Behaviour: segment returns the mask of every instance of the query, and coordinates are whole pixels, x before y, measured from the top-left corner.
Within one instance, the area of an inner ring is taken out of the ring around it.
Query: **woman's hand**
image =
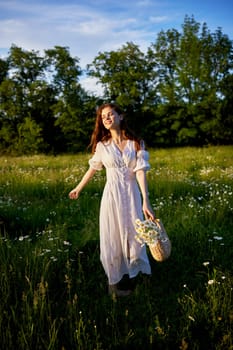
[[[76,188],[72,190],[69,194],[69,198],[72,199],[77,199],[79,196],[79,192]]]
[[[143,203],[143,207],[142,208],[145,218],[148,219],[154,220],[155,219],[155,215],[153,209],[152,209],[150,204],[144,201]]]
[[[69,194],[69,198],[72,199],[77,199],[79,196],[82,190],[87,184],[93,176],[97,170],[90,167],[89,168],[83,177],[80,182]]]
[[[148,187],[147,183],[146,174],[145,170],[141,169],[136,172],[137,181],[138,181],[143,199],[143,203],[142,208],[145,218],[145,219],[149,219],[153,220],[155,219],[155,215],[153,210],[150,204],[149,198]]]
[[[97,170],[90,167],[89,168],[85,174],[84,175],[82,179],[76,187],[71,191],[70,191],[69,195],[70,199],[77,199],[79,196],[82,190],[87,184],[91,179],[95,173],[96,171]]]

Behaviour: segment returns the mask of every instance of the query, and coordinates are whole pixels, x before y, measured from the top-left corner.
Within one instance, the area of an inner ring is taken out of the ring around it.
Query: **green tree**
[[[87,144],[87,132],[86,123],[87,115],[86,106],[89,106],[90,101],[92,100],[80,85],[79,80],[82,72],[79,66],[79,58],[72,58],[67,47],[54,46],[56,48],[45,51],[48,65],[51,74],[50,81],[56,92],[56,102],[52,107],[55,118],[56,119],[54,124],[60,131],[59,136],[57,140],[60,145],[59,151],[77,151],[83,148],[83,146]]]
[[[75,149],[80,148],[83,140],[83,135],[86,135],[85,127],[86,109],[84,105],[89,103],[88,96],[81,87],[78,81],[81,71],[76,58],[72,58],[67,48],[58,46],[53,49],[46,50],[44,56],[40,56],[38,51],[27,51],[13,45],[10,50],[10,54],[7,60],[10,74],[5,73],[4,78],[0,86],[0,99],[1,105],[0,114],[1,118],[0,122],[2,131],[0,135],[3,147],[10,150],[23,148],[30,136],[25,137],[26,130],[31,130],[30,125],[34,125],[36,132],[32,137],[38,137],[38,142],[35,142],[36,146],[36,151],[56,152],[65,151],[72,148],[72,142]],[[35,149],[30,148],[33,153]]]
[[[222,85],[221,90],[223,97],[221,100],[221,110],[219,124],[219,128],[216,128],[215,131],[216,137],[219,142],[219,143],[232,144],[233,136],[233,97],[232,99],[233,93],[233,74],[228,75],[222,79]]]
[[[39,56],[39,52],[34,50],[30,51],[23,50],[22,48],[15,46],[17,45],[13,45],[10,49],[9,62],[9,67],[11,71],[11,79],[19,83],[25,88],[29,86],[33,82],[40,79],[44,79],[44,74],[45,62],[43,57]]]
[[[61,100],[58,101],[56,105],[54,105],[54,113],[58,116],[55,122],[55,126],[61,130],[63,143],[62,147],[59,149],[63,151],[76,152],[82,150],[86,148],[89,142],[91,132],[93,128],[95,107],[96,107],[96,98],[89,96],[84,91],[82,96],[79,88],[76,94],[74,90],[73,100],[70,95],[70,97],[68,102]]]
[[[23,154],[35,154],[40,152],[43,146],[43,138],[41,137],[41,133],[42,129],[36,123],[36,122],[29,117],[25,117],[23,123],[18,124],[18,140],[17,145],[18,153]]]
[[[224,94],[222,88],[222,81],[229,75],[232,68],[232,43],[227,36],[222,34],[221,29],[219,29],[212,35],[204,22],[200,31],[200,24],[195,21],[193,17],[186,16],[182,28],[183,30],[181,34],[174,30],[160,33],[156,42],[151,47],[150,55],[155,57],[157,64],[159,75],[159,84],[158,88],[160,97],[160,102],[157,111],[157,116],[160,122],[157,131],[157,135],[161,142],[167,140],[171,144],[192,144],[215,143],[219,141],[218,131],[221,127],[222,123],[221,107]]]
[[[7,150],[12,150],[16,149],[17,131],[17,124],[22,121],[21,114],[22,110],[19,102],[19,97],[21,94],[21,90],[18,84],[12,80],[7,78],[0,85],[0,136],[1,152]]]
[[[173,125],[176,119],[177,112],[181,107],[181,100],[178,92],[176,88],[178,79],[177,65],[177,57],[181,34],[177,30],[173,29],[165,32],[161,31],[158,35],[155,43],[152,43],[148,50],[148,56],[153,65],[153,68],[156,72],[155,81],[152,85],[156,87],[158,98],[158,104],[156,110],[155,117],[150,121],[151,137],[153,140],[153,144],[165,145],[174,144],[176,137],[176,133]]]
[[[211,109],[209,113],[209,118],[212,122],[206,133],[209,141],[213,143],[224,142],[232,142],[232,131],[233,127],[232,112],[231,108],[232,104],[233,87],[232,82],[233,56],[233,42],[227,37],[229,36],[223,34],[221,28],[218,28],[212,35],[212,39],[213,45],[209,47],[212,49],[210,57],[210,62],[211,72],[209,80],[212,80],[212,90],[210,90],[210,99],[211,97],[211,93],[215,95],[215,100],[211,103],[209,105]]]
[[[37,121],[35,117],[34,108],[29,96],[39,94],[38,86],[44,77],[44,71],[45,65],[43,59],[38,54],[38,52],[24,50],[12,44],[9,55],[7,59],[8,65],[8,74],[6,74],[0,86],[1,120],[1,127],[5,130],[1,134],[1,138],[5,147],[12,151],[13,150],[19,150],[20,136],[18,131],[20,125],[28,125],[28,121],[24,119],[29,117],[34,120],[34,127]],[[42,104],[39,108],[43,108]]]
[[[9,65],[9,63],[7,59],[1,59],[0,57],[0,83],[1,85],[2,81],[6,79],[8,75]]]
[[[162,30],[144,54],[137,45],[129,41],[118,50],[100,53],[87,68],[87,73],[96,78],[103,87],[105,96],[100,98],[88,94],[82,87],[79,81],[82,71],[79,66],[79,59],[70,55],[69,48],[60,46],[44,51],[43,56],[37,51],[28,51],[14,45],[10,49],[7,59],[0,59],[0,132],[1,152],[7,151],[52,152],[78,151],[87,146],[93,124],[96,106],[105,101],[116,101],[123,109],[127,115],[130,126],[148,141],[149,145],[197,145],[211,143],[231,143],[233,126],[232,109],[233,80],[232,76],[233,62],[233,43],[219,28],[212,34],[205,23],[201,25],[192,17],[185,16],[181,32],[174,29]],[[34,147],[29,145],[33,141]]]
[[[155,103],[155,95],[150,88],[154,73],[151,64],[147,64],[146,55],[141,51],[137,45],[128,42],[119,49],[120,50],[101,53],[93,60],[92,64],[88,65],[88,69],[89,75],[97,78],[104,87],[105,97],[108,101],[115,101],[123,108],[128,116],[129,123],[135,130],[140,131],[143,123],[145,124],[151,108]]]

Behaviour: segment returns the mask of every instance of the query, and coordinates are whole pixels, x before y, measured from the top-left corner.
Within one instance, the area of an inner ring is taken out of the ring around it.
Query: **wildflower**
[[[213,238],[216,240],[222,240],[224,238],[220,236],[214,236]]]
[[[54,262],[56,262],[58,259],[56,257],[52,256],[49,258]]]
[[[203,263],[204,266],[207,266],[211,263],[208,261],[204,262]]]
[[[17,239],[20,241],[22,241],[29,238],[29,235],[24,235],[26,236],[21,236]]]
[[[195,320],[190,314],[188,317],[191,321],[195,322]]]
[[[208,285],[211,285],[215,283],[215,280],[211,279],[213,280],[208,280]]]
[[[138,218],[135,222],[135,229],[137,233],[135,237],[136,240],[143,245],[146,244],[152,244],[156,243],[161,236],[162,232],[162,230],[160,226],[157,222],[150,220],[146,220],[142,221]]]
[[[71,243],[67,241],[63,241],[63,244],[69,246],[71,245]]]
[[[51,249],[45,249],[43,250],[47,253],[50,253],[51,251]]]

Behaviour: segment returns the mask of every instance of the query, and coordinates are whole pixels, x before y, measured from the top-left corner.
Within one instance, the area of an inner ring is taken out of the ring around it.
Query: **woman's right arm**
[[[72,199],[76,199],[78,198],[80,193],[82,190],[87,184],[91,179],[97,170],[91,167],[90,167],[85,174],[78,185],[69,193],[69,198]]]

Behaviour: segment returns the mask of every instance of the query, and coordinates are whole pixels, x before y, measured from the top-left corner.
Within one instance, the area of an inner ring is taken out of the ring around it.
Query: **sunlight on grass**
[[[136,346],[141,349],[233,349],[232,333],[233,315],[232,299],[233,287],[232,265],[233,223],[233,169],[232,146],[219,147],[159,149],[150,151],[151,168],[148,174],[150,199],[158,217],[162,219],[172,243],[172,255],[165,263],[157,263],[150,257],[153,274],[149,279],[139,275],[132,297],[113,301],[107,294],[107,282],[99,258],[99,243],[98,220],[100,200],[105,180],[105,172],[98,172],[91,183],[85,188],[78,201],[70,201],[67,194],[81,178],[88,166],[89,154],[67,155],[61,156],[1,157],[0,204],[1,213],[0,266],[1,293],[0,298],[0,335],[2,349],[61,349],[65,350],[80,349],[124,349]]]

